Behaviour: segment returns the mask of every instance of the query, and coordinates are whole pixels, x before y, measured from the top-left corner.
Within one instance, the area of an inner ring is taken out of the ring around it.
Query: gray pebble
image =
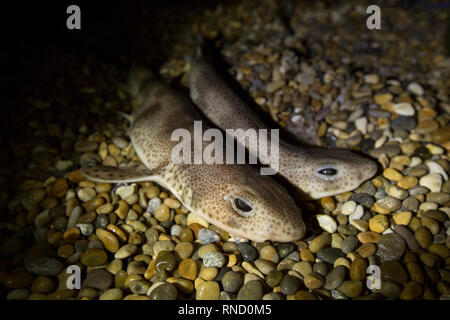
[[[383,234],[377,244],[378,249],[376,254],[380,257],[380,261],[383,262],[397,260],[401,258],[405,250],[406,245],[404,240],[399,234],[395,233]]]
[[[326,262],[332,264],[334,264],[335,260],[341,257],[345,257],[345,255],[340,249],[336,248],[329,247],[327,248],[323,248],[318,251],[317,256],[321,261]]]
[[[356,236],[352,235],[345,238],[342,243],[341,249],[344,254],[355,251],[356,249],[359,245],[359,241]]]
[[[114,279],[113,275],[104,269],[95,269],[87,273],[85,280],[83,282],[83,288],[93,288],[97,289],[102,290],[109,288],[113,283]]]
[[[352,200],[363,206],[367,208],[369,208],[375,203],[374,197],[367,193],[356,193],[352,195],[349,200]]]
[[[27,259],[24,264],[27,271],[31,273],[36,275],[51,276],[57,275],[63,268],[63,264],[58,260],[54,258],[48,257],[36,257],[38,258]]]
[[[147,205],[146,212],[150,212],[150,213],[154,214],[161,203],[161,199],[157,197],[155,197],[150,200],[149,200]]]
[[[237,297],[238,300],[258,300],[262,299],[264,293],[263,290],[263,284],[258,280],[251,280],[246,283],[239,291]]]
[[[238,245],[238,249],[242,256],[244,261],[252,261],[256,259],[256,257],[257,259],[259,254],[257,249],[249,244],[248,243],[240,242]]]
[[[217,251],[211,251],[207,253],[206,254],[203,259],[203,265],[206,267],[216,267],[221,268],[225,263],[225,258],[223,254],[221,252]]]
[[[93,225],[89,223],[80,223],[75,226],[79,229],[80,229],[81,234],[85,236],[89,236],[93,234],[95,229],[94,225]]]
[[[417,122],[414,116],[398,116],[398,117],[391,121],[390,125],[392,129],[397,130],[410,130],[416,127],[417,126]]]
[[[333,269],[326,275],[324,288],[328,290],[336,289],[337,288],[341,285],[344,280],[346,273],[346,267],[340,265]]]
[[[242,287],[244,280],[242,274],[232,271],[228,271],[223,277],[221,282],[223,287],[225,291],[233,293],[236,293]]]
[[[216,232],[212,230],[207,228],[202,228],[204,229],[200,229],[198,233],[198,239],[202,244],[206,244],[213,243],[219,241],[220,241],[220,237]]]
[[[285,295],[291,295],[296,293],[300,287],[300,284],[297,278],[293,276],[289,275],[285,275],[281,281],[280,286],[280,291]]]

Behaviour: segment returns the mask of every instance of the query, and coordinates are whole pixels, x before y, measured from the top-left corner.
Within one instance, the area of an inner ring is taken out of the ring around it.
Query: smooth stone
[[[419,245],[412,232],[407,227],[403,225],[398,224],[394,226],[394,231],[400,235],[405,241],[407,245],[411,250],[415,250],[419,249]]]
[[[444,205],[449,202],[450,202],[450,194],[446,192],[431,192],[427,194],[426,202],[436,203],[440,205]]]
[[[402,287],[396,283],[388,281],[383,281],[381,285],[381,289],[380,293],[386,297],[392,299],[397,298],[400,294],[402,290]]]
[[[376,189],[372,182],[370,181],[366,181],[360,186],[356,189],[355,190],[355,194],[351,196],[353,196],[357,194],[367,194],[371,196],[375,195]],[[381,155],[383,152],[379,154]]]
[[[405,246],[406,248],[405,242],[401,236],[395,233],[383,234],[377,244],[378,249],[376,254],[380,257],[381,262],[391,261],[400,259],[405,251]]]
[[[159,252],[159,253],[156,259],[155,268],[158,271],[172,271],[175,267],[176,263],[176,259],[173,254],[168,251],[162,250],[164,251]]]
[[[113,275],[104,269],[96,269],[87,273],[85,280],[83,282],[83,287],[87,287],[94,288],[101,290],[103,290],[109,288],[113,283],[114,278]]]
[[[221,282],[223,287],[225,291],[232,293],[236,293],[242,286],[244,282],[243,276],[239,273],[234,271],[228,271],[223,277]]]
[[[273,288],[279,285],[283,277],[283,273],[279,270],[273,270],[267,275],[265,280],[267,285],[271,288]]]
[[[242,242],[238,244],[238,249],[242,256],[243,260],[249,262],[249,261],[253,261],[258,258],[259,253],[257,249],[249,244],[247,243]]]
[[[272,262],[267,260],[262,259],[258,259],[254,261],[254,263],[257,269],[266,275],[270,272],[276,269],[276,265]]]
[[[419,201],[415,198],[409,197],[402,202],[402,208],[403,208],[408,211],[417,212],[419,207]]]
[[[310,241],[309,248],[312,253],[316,253],[323,248],[331,244],[331,237],[329,233],[327,232],[325,232],[320,235],[316,237]]]
[[[97,266],[102,265],[107,262],[107,255],[105,251],[101,249],[96,248],[92,248],[87,250],[81,255],[80,260],[82,264],[89,267],[93,267]]]
[[[362,206],[367,208],[371,208],[375,201],[373,197],[369,194],[365,193],[356,193],[351,195],[350,200],[354,201]]]
[[[203,263],[205,267],[216,267],[221,268],[225,263],[225,258],[223,254],[221,252],[217,251],[211,251],[207,253],[206,254],[203,258]]]
[[[415,232],[414,234],[415,238],[420,246],[425,249],[429,247],[433,240],[431,232],[426,228],[424,227],[419,227]]]
[[[442,176],[438,173],[431,173],[429,174],[424,176],[420,178],[419,183],[422,186],[427,188],[432,192],[440,192],[442,188],[443,181]]]
[[[418,298],[422,295],[423,291],[423,289],[420,284],[414,281],[409,281],[404,287],[399,297],[402,300],[414,300]]]
[[[200,229],[198,233],[198,240],[203,244],[207,244],[216,242],[220,241],[220,237],[215,231],[205,228],[201,229]]]
[[[150,294],[148,294],[151,300],[176,300],[178,292],[177,293],[177,289],[174,284],[168,283],[164,283],[151,290],[153,288],[149,288]]]
[[[368,266],[366,262],[363,258],[357,257],[352,261],[349,273],[351,281],[352,280],[364,280],[366,276],[367,268]]]
[[[246,283],[239,291],[237,297],[238,300],[261,300],[263,296],[264,292],[263,291],[263,286],[260,280],[251,280]]]
[[[289,275],[285,275],[281,281],[280,284],[280,288],[281,292],[285,295],[289,295],[293,294],[300,288],[300,284],[297,278],[293,276]]]
[[[112,288],[114,289],[110,289],[104,292],[100,295],[99,300],[120,300],[123,298],[124,294],[122,290],[123,289],[117,288]]]
[[[286,243],[278,243],[276,246],[278,253],[280,258],[283,259],[289,256],[293,251],[297,249],[296,245],[294,243],[288,242],[284,242]]]
[[[341,285],[344,280],[346,272],[346,267],[339,265],[328,273],[325,279],[325,283],[324,288],[328,290],[332,290],[337,288]]]
[[[308,274],[304,277],[304,285],[309,289],[313,290],[321,288],[324,284],[325,280],[324,282],[323,276],[317,273],[313,272]]]
[[[327,215],[316,215],[316,219],[317,219],[320,226],[323,230],[328,232],[331,233],[332,233],[336,232],[337,228],[337,224],[336,222],[331,216]]]
[[[350,252],[353,252],[359,245],[360,244],[358,239],[357,238],[357,237],[352,235],[345,238],[342,243],[341,249],[344,254],[346,254]]]
[[[37,275],[48,276],[52,276],[56,275],[61,272],[63,268],[63,264],[58,260],[54,258],[48,257],[37,257],[32,259],[26,260],[24,264],[26,270],[31,273]]]
[[[393,261],[385,262],[380,265],[380,269],[382,281],[391,281],[400,284],[406,283],[408,280],[408,275],[401,263],[395,260]]]
[[[218,283],[214,281],[204,281],[199,284],[197,288],[196,295],[196,300],[218,300],[220,296],[220,289]]]
[[[372,210],[373,210],[379,213],[385,214],[396,211],[397,210],[401,208],[401,201],[398,199],[389,196],[377,200],[372,208]],[[376,210],[374,209],[375,205],[378,209],[379,208],[383,210]]]
[[[328,247],[329,248],[324,248],[320,249],[317,253],[317,259],[318,257],[321,261],[326,262],[332,264],[339,258],[341,257],[345,257],[345,254],[340,250],[341,249]]]
[[[347,297],[351,298],[355,298],[361,294],[363,289],[363,285],[362,281],[356,280],[351,281],[347,280],[346,280],[336,289]]]
[[[414,116],[398,116],[398,117],[391,121],[390,126],[392,129],[397,130],[409,130],[414,129],[417,125],[417,121]]]

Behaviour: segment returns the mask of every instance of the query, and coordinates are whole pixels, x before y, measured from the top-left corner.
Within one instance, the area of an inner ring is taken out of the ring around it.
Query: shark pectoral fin
[[[116,183],[123,182],[133,182],[154,181],[159,180],[160,176],[156,174],[142,164],[136,164],[127,167],[119,168],[104,166],[99,166],[87,167],[80,169],[83,175],[90,180],[98,182]]]

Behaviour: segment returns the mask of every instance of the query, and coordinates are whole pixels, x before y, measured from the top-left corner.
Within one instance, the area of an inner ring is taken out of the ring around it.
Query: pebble
[[[123,298],[124,294],[121,288],[114,288],[112,289],[107,290],[100,295],[99,300],[120,300]]]
[[[37,257],[32,259],[26,260],[24,263],[25,269],[29,272],[36,275],[49,276],[54,276],[61,272],[63,268],[63,264],[58,260],[54,258],[50,257]]]
[[[316,253],[323,248],[331,244],[331,237],[329,233],[327,232],[325,232],[320,235],[316,237],[312,240],[311,241],[309,245],[309,248],[312,253]]]
[[[354,201],[362,206],[367,208],[371,208],[375,201],[373,197],[369,194],[365,193],[354,193],[350,198],[350,200]]]
[[[289,275],[285,275],[281,281],[280,284],[280,290],[284,295],[288,295],[295,294],[300,287],[300,284],[297,278],[293,276]]]
[[[55,290],[56,287],[55,282],[52,278],[45,276],[38,276],[33,282],[31,286],[31,292],[34,293],[40,293],[47,294]]]
[[[220,289],[218,283],[214,281],[204,281],[199,284],[196,291],[196,300],[218,300],[220,296]]]
[[[359,257],[356,257],[352,262],[350,268],[349,274],[351,280],[364,280],[365,278],[368,265],[364,259]]]
[[[198,233],[198,240],[203,244],[207,244],[216,242],[220,241],[220,237],[215,231],[205,228],[201,229],[200,229]]]
[[[166,271],[170,272],[174,269],[176,264],[176,260],[173,254],[168,251],[164,250],[161,250],[157,256],[155,265],[155,269],[158,271]]]
[[[381,288],[380,293],[386,297],[389,298],[393,299],[398,297],[400,294],[402,290],[402,287],[396,283],[389,281],[383,281],[381,285]]]
[[[352,235],[345,238],[342,243],[341,250],[344,254],[355,251],[359,244],[360,244],[357,238],[357,237]]]
[[[237,297],[238,300],[261,300],[263,296],[264,292],[263,291],[263,287],[262,283],[258,280],[251,280],[244,284],[242,288],[239,291]]]
[[[401,236],[395,233],[388,233],[390,234],[385,234],[381,236],[377,244],[378,247],[377,254],[380,258],[381,262],[385,262],[400,259],[405,251],[405,246],[406,248],[405,242]]]
[[[405,241],[408,246],[411,250],[415,250],[419,248],[419,245],[415,238],[413,234],[406,226],[399,224],[398,224],[394,227],[394,231],[400,235]]]
[[[400,200],[389,196],[377,200],[373,206],[372,205],[372,210],[379,213],[383,214],[387,214],[395,211],[399,209],[400,209],[402,204]]]
[[[77,193],[78,198],[84,202],[87,202],[93,200],[97,194],[95,190],[91,188],[81,188]]]
[[[440,192],[441,190],[443,181],[442,180],[442,176],[438,173],[431,173],[429,174],[424,176],[419,180],[419,184],[427,188],[432,192]]]
[[[425,249],[429,247],[433,240],[431,232],[426,228],[424,227],[420,227],[415,231],[414,236],[420,246]]]
[[[408,275],[401,263],[395,260],[391,261],[385,262],[380,265],[380,269],[382,281],[391,281],[399,284],[403,284],[407,282],[408,280]]]
[[[409,211],[402,211],[404,212],[399,212],[392,215],[392,217],[395,223],[401,225],[408,225],[410,222],[412,217],[412,213]]]
[[[114,257],[116,259],[123,259],[127,258],[137,252],[138,248],[136,245],[132,244],[126,244],[123,246],[115,252]]]
[[[15,289],[7,293],[6,298],[8,300],[27,300],[30,295],[30,291],[27,289]]]
[[[385,215],[379,214],[377,215],[376,215],[369,220],[369,226],[370,230],[379,233],[383,233],[389,226],[389,222],[388,218]]]
[[[412,82],[408,84],[407,89],[410,92],[418,96],[422,96],[424,94],[424,90],[421,85],[415,82]]]
[[[262,259],[258,259],[254,261],[254,263],[257,269],[266,275],[272,271],[275,270],[276,266],[273,262],[266,260]]]
[[[116,236],[112,233],[104,229],[100,228],[96,229],[96,234],[98,238],[109,252],[115,253],[119,248],[119,242]]]
[[[390,168],[386,168],[383,173],[383,176],[388,179],[392,181],[398,181],[402,179],[403,177],[403,175],[401,173],[394,169]]]
[[[253,261],[258,258],[259,253],[257,249],[249,244],[247,243],[242,242],[238,244],[238,249],[241,254],[244,261]]]
[[[351,214],[356,210],[357,204],[355,201],[351,200],[346,202],[345,202],[341,209],[342,214],[346,215],[350,215]]]
[[[265,280],[267,285],[271,288],[277,287],[280,283],[283,277],[283,273],[279,270],[272,270],[267,276]]]
[[[324,279],[320,274],[314,272],[307,274],[304,278],[304,284],[308,289],[313,290],[321,288],[324,284],[325,283]]]
[[[415,114],[415,110],[413,106],[409,102],[406,102],[402,103],[394,104],[393,109],[395,113],[404,116],[412,116]]]
[[[168,283],[164,283],[160,285],[159,285],[155,288],[150,287],[149,291],[147,294],[150,298],[152,300],[174,300],[176,299],[178,294],[177,289],[174,284]]]
[[[331,216],[327,215],[316,215],[316,219],[317,219],[320,226],[323,230],[328,232],[331,233],[332,233],[336,232],[337,228],[337,224],[336,222]]]
[[[338,288],[341,285],[344,280],[346,272],[346,267],[342,266],[344,265],[339,265],[330,271],[327,275],[325,279],[324,289],[331,290]]]
[[[236,293],[242,286],[244,282],[243,276],[239,273],[234,271],[228,271],[223,277],[221,282],[223,287],[225,291],[232,293]]]
[[[390,125],[392,129],[397,130],[409,130],[413,129],[417,126],[417,122],[414,116],[399,116],[398,117],[391,121]]]
[[[113,283],[114,278],[113,275],[104,269],[96,269],[87,273],[85,280],[83,282],[83,287],[88,288],[86,287],[102,290],[104,290],[110,287]]]
[[[216,267],[221,268],[225,263],[225,258],[223,254],[221,252],[217,251],[211,251],[207,253],[206,253],[204,257],[203,258],[203,263],[205,267]]]
[[[347,297],[352,298],[354,298],[360,295],[363,289],[363,286],[362,281],[356,280],[346,280],[336,289]]]
[[[422,295],[423,291],[423,289],[420,284],[414,281],[409,281],[404,287],[399,296],[400,300],[414,300],[418,298]]]
[[[387,185],[385,188],[385,190],[388,195],[398,199],[403,200],[407,198],[409,194],[408,191],[405,190],[395,185]]]
[[[89,267],[93,267],[103,265],[107,260],[107,255],[105,251],[101,249],[95,248],[94,248],[86,250],[80,257],[80,260],[82,264]]]
[[[326,262],[332,264],[339,258],[341,257],[345,257],[344,253],[339,249],[338,248],[334,248],[328,247],[329,248],[324,248],[320,249],[317,253],[317,259],[318,257],[321,261]]]

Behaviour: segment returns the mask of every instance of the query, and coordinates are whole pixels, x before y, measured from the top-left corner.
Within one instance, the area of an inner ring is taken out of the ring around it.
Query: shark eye
[[[234,204],[236,208],[244,212],[248,212],[252,211],[252,206],[251,208],[250,204],[243,200],[239,198],[235,198],[234,200]]]
[[[322,175],[329,176],[333,176],[337,174],[337,170],[333,168],[324,168],[318,171],[318,173]]]

